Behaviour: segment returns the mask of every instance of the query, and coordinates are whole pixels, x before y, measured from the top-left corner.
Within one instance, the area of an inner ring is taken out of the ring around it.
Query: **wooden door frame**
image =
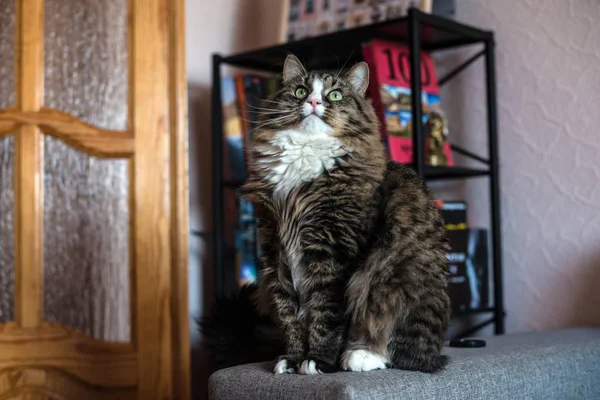
[[[135,388],[139,399],[190,399],[190,365],[188,291],[188,238],[187,87],[185,72],[184,0],[129,0],[129,125],[127,131],[110,131],[91,126],[65,113],[43,107],[44,80],[44,0],[17,0],[16,54],[16,108],[0,111],[0,138],[15,131],[15,321],[0,326],[0,397],[2,397],[2,375],[14,373],[30,374],[47,373],[46,381],[65,379],[63,375],[52,372],[56,370],[78,378],[73,384],[84,392],[85,383],[108,388]],[[102,157],[127,157],[130,167],[131,343],[108,343],[89,338],[69,328],[43,321],[43,133],[56,136],[85,153]],[[26,390],[15,382],[14,392]],[[43,344],[52,339],[51,351]]]
[[[187,400],[191,398],[191,359],[188,292],[189,288],[188,268],[189,270],[189,213],[188,204],[189,200],[188,133],[188,104],[185,50],[186,46],[185,13],[185,0],[177,0],[169,2],[170,42],[169,48],[170,72],[170,101],[171,161],[172,247],[173,251],[171,268],[172,274],[172,314],[174,319],[173,330],[173,388],[174,398]]]
[[[132,161],[135,186],[133,197],[137,216],[145,216],[136,220],[133,228],[137,242],[135,246],[137,317],[136,326],[145,328],[137,330],[134,337],[138,358],[139,398],[168,398],[169,393],[179,392],[175,398],[189,398],[189,322],[187,298],[187,265],[188,251],[187,184],[187,145],[185,119],[187,97],[186,90],[184,52],[184,16],[182,0],[131,0],[133,7],[132,51],[133,59],[132,79],[134,92],[131,98],[130,119],[136,142],[135,153]],[[169,174],[157,174],[156,165],[168,167]],[[166,219],[172,223],[154,226],[154,222]],[[154,93],[169,93],[168,97],[153,96]],[[161,14],[160,10],[167,10],[167,15]],[[157,64],[156,60],[168,60]],[[143,136],[134,134],[143,131]]]

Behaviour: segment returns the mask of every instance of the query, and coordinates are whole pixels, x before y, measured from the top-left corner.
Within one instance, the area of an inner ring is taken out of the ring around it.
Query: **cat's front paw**
[[[342,369],[349,371],[368,371],[388,368],[389,362],[386,358],[380,355],[364,349],[358,349],[354,350],[348,350],[343,354],[341,362]]]
[[[318,374],[329,373],[337,371],[337,367],[336,366],[317,359],[307,359],[302,362],[299,369],[298,373],[306,375],[314,375]]]
[[[280,356],[277,360],[274,369],[274,373],[277,374],[289,373],[290,374],[295,373],[298,368],[298,362],[292,358],[288,356]]]

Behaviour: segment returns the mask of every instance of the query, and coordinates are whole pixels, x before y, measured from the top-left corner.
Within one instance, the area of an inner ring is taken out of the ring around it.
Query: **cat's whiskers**
[[[266,99],[263,99],[262,102],[278,104],[278,105],[280,104],[284,104],[283,101],[278,101]]]
[[[291,117],[291,112],[290,112],[275,118],[270,118],[263,122],[265,123],[261,125],[267,124],[271,121],[279,121],[287,117]],[[263,112],[259,114],[262,115],[273,115],[282,114],[282,112],[277,112],[267,113]],[[251,123],[256,122],[256,120],[241,118],[243,121]],[[258,128],[254,128],[254,130],[256,129]]]
[[[294,116],[295,114],[295,112],[289,112],[287,113],[281,113],[284,114],[280,116],[275,118],[271,118],[264,122],[274,121],[289,117]],[[268,114],[263,114],[266,115],[270,115]]]
[[[271,111],[285,112],[286,110],[279,109],[275,108],[269,108],[254,106],[249,106],[250,109],[254,110]]]
[[[293,121],[296,117],[296,115],[294,114],[288,114],[290,115],[285,115],[281,117],[270,119],[259,125],[254,128],[253,131],[255,131],[270,125],[272,125],[276,123],[282,123],[289,122]]]
[[[293,106],[293,104],[287,102],[270,100],[266,99],[261,100],[261,101],[260,105],[256,106],[248,103],[249,102],[246,102],[248,107],[256,109],[259,108],[266,108],[261,106],[272,106],[270,105],[277,106],[281,106],[286,107]],[[270,104],[263,104],[265,103],[272,103]]]
[[[288,101],[280,101],[276,102],[274,101],[270,101],[271,104],[261,104],[260,107],[272,109],[285,110],[294,109],[298,106],[297,103]],[[276,108],[271,108],[271,107],[275,107]]]
[[[261,112],[257,112],[257,114],[261,115],[265,115],[282,114],[289,114],[289,112],[277,111],[259,111]]]

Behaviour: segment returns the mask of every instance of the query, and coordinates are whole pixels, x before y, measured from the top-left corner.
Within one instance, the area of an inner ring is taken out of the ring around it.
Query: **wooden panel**
[[[171,73],[170,88],[171,132],[171,176],[173,216],[172,242],[173,246],[172,281],[173,307],[173,354],[174,362],[173,375],[174,399],[190,399],[190,353],[189,330],[188,287],[188,236],[189,228],[188,205],[188,168],[187,157],[188,153],[187,126],[187,83],[185,71],[185,13],[183,0],[171,1],[170,12],[170,24],[171,28],[170,47]]]
[[[0,135],[13,131],[17,126],[29,124],[38,125],[44,133],[50,134],[68,143],[79,150],[100,157],[129,157],[133,152],[133,137],[130,132],[105,130],[90,125],[70,115],[60,111],[46,108],[41,108],[38,112],[12,109],[0,111]]]
[[[168,79],[168,28],[167,0],[132,0],[132,75],[132,96],[130,105],[132,126],[135,139],[135,154],[133,159],[134,205],[136,211],[133,231],[135,235],[135,279],[137,328],[132,333],[138,356],[139,399],[168,399],[173,397],[173,382],[171,285],[172,243],[171,232],[170,153]]]
[[[122,392],[106,392],[100,387],[127,388],[122,398],[130,398],[135,386],[138,399],[189,399],[189,351],[187,297],[187,146],[183,0],[130,0],[129,131],[125,132],[101,130],[66,114],[42,107],[43,89],[43,0],[18,0],[18,19],[28,23],[19,26],[19,46],[16,110],[0,114],[0,136],[16,128],[16,197],[18,202],[16,235],[19,270],[16,292],[16,322],[0,326],[0,400],[11,398],[120,398]],[[42,211],[42,168],[43,148],[40,129],[81,150],[97,156],[130,158],[131,221],[132,297],[132,344],[99,342],[59,325],[42,322]]]
[[[52,133],[44,138],[44,287],[45,319],[74,328],[94,338],[109,341],[130,341],[129,294],[129,187],[127,166],[128,160],[101,160],[88,156],[129,157],[133,151],[133,136],[116,130],[128,130],[128,58],[128,0],[45,0],[44,35],[45,92],[43,104],[68,121],[66,126],[47,127],[50,115],[39,115],[42,131]],[[61,134],[68,126],[75,129],[67,135]],[[65,142],[80,151],[72,150]]]
[[[14,227],[14,136],[5,136],[13,134],[13,130],[0,131],[0,323],[14,320],[14,238],[15,234]],[[15,0],[0,0],[0,109],[15,106],[15,42],[16,4]]]
[[[9,136],[4,138],[0,138],[0,324],[6,322],[13,321],[14,317],[14,204],[14,136]]]
[[[125,343],[108,343],[92,339],[78,332],[58,324],[44,322],[36,329],[22,329],[15,323],[10,323],[0,326],[0,369],[32,366],[30,365],[58,368],[88,383],[109,388],[133,387],[137,384],[136,374],[137,366],[136,355],[132,345]]]
[[[17,124],[11,122],[9,123],[0,121],[0,139],[1,139],[14,133],[15,129],[17,128]],[[2,112],[1,110],[0,113]]]
[[[16,19],[15,0],[0,0],[0,93],[0,109],[10,107],[14,107],[15,103],[15,27]]]
[[[45,0],[45,41],[44,45],[45,81],[44,105],[70,114],[98,127],[115,130],[125,130],[128,126],[128,64],[127,0]]]
[[[16,267],[15,274],[15,319],[21,326],[31,328],[37,327],[41,321],[43,308],[42,299],[43,294],[42,271],[42,226],[43,222],[42,203],[42,147],[41,134],[36,127],[28,125],[21,128],[16,140],[15,201],[16,240],[15,263]]]
[[[44,319],[73,328],[95,339],[130,342],[129,231],[129,217],[130,213],[128,159],[100,159],[77,151],[62,141],[47,135],[44,139],[45,156],[44,164]]]
[[[42,318],[42,294],[42,164],[43,151],[40,130],[34,125],[24,125],[19,130],[16,139],[15,157],[16,161],[15,178],[15,194],[16,248],[15,259],[16,271],[15,320],[21,327],[32,328],[39,326]],[[22,0],[17,3],[18,51],[17,107],[26,112],[34,112],[40,109],[43,96],[43,0]],[[27,20],[27,24],[19,22]]]
[[[45,369],[32,367],[22,368],[12,368],[3,370],[0,374],[0,400],[34,399],[51,400],[83,399],[90,400],[131,400],[136,398],[135,389],[109,390],[96,388],[75,380],[70,376],[53,369]]]

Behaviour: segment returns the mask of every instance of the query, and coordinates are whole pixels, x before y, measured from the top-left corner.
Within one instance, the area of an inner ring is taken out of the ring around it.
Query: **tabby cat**
[[[263,261],[262,279],[257,295],[260,308],[267,313],[271,312],[283,334],[286,352],[277,359],[274,373],[315,374],[339,370],[366,371],[390,367],[431,372],[442,369],[447,361],[441,350],[450,315],[447,291],[447,243],[439,212],[427,188],[411,167],[387,162],[374,109],[365,96],[370,78],[367,63],[358,63],[345,74],[313,71],[307,72],[299,59],[290,54],[284,64],[282,89],[271,99],[263,102],[262,115],[251,146],[252,160],[249,177],[243,188],[243,195],[254,203],[258,219]]]

